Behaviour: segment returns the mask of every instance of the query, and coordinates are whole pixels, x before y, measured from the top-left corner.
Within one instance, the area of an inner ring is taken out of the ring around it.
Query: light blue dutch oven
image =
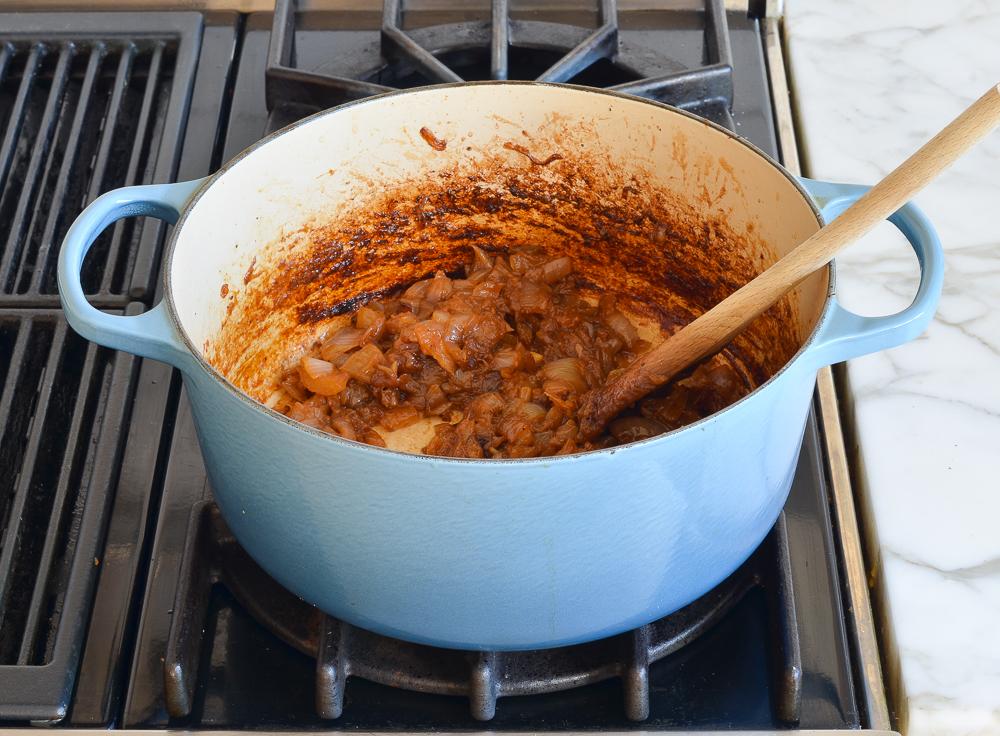
[[[213,491],[226,520],[243,546],[274,578],[304,599],[342,620],[383,634],[445,647],[505,650],[558,646],[612,635],[667,615],[711,589],[739,566],[764,539],[786,500],[819,367],[904,343],[926,329],[942,287],[943,257],[938,237],[924,215],[910,203],[891,218],[916,251],[922,274],[914,303],[893,316],[866,319],[842,308],[834,297],[832,268],[805,281],[795,293],[799,350],[765,384],[729,408],[675,432],[613,449],[554,458],[509,461],[459,460],[412,455],[349,442],[303,426],[262,405],[267,382],[233,384],[205,359],[224,330],[232,294],[220,297],[222,283],[240,293],[248,266],[264,269],[275,243],[294,244],[297,231],[363,203],[395,180],[419,175],[430,183],[444,170],[481,170],[477,155],[507,155],[510,167],[530,167],[526,157],[500,145],[513,137],[544,152],[569,150],[597,156],[585,143],[597,141],[607,166],[639,171],[659,194],[688,198],[709,217],[723,212],[735,231],[751,233],[774,255],[784,253],[858,198],[867,188],[797,179],[739,137],[683,112],[636,98],[577,87],[518,83],[487,83],[427,88],[377,97],[315,115],[254,145],[211,177],[198,181],[120,189],[101,196],[78,217],[63,242],[58,273],[63,308],[73,329],[97,343],[171,364],[183,371]],[[108,224],[142,214],[175,223],[165,261],[163,302],[140,316],[112,316],[89,306],[78,277],[87,250]],[[266,344],[272,325],[265,319],[258,335],[241,335],[252,351]],[[450,144],[444,152],[432,149],[418,134],[422,126]],[[537,167],[537,176],[550,181],[568,167]],[[709,186],[714,197],[694,196]]]

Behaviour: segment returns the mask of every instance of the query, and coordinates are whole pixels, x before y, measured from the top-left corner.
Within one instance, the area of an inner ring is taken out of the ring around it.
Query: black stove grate
[[[86,204],[107,189],[128,184],[171,180],[175,174],[203,20],[198,14],[150,14],[144,17],[108,14],[20,13],[0,15],[0,695],[0,719],[56,723],[68,713],[98,574],[103,566],[101,547],[117,481],[139,365],[133,356],[99,348],[75,334],[57,308],[56,265],[59,244],[72,220]],[[83,272],[83,284],[96,307],[137,315],[150,305],[163,227],[133,222],[111,227],[95,246]]]
[[[100,561],[94,556],[122,442],[120,434],[125,422],[135,358],[96,347],[74,333],[57,310],[7,310],[0,312],[0,353],[11,358],[3,363],[0,402],[0,577],[0,718],[60,719],[65,712],[92,584]],[[139,304],[126,311],[138,314]]]
[[[269,110],[282,105],[327,107],[400,88],[477,79],[528,79],[546,82],[570,82],[602,87],[701,111],[712,107],[714,119],[732,128],[733,88],[733,60],[723,0],[707,0],[702,16],[705,53],[698,64],[681,64],[670,55],[671,49],[652,50],[620,39],[617,0],[599,0],[597,28],[593,30],[576,25],[511,17],[508,0],[492,0],[489,20],[441,24],[405,30],[402,0],[384,0],[379,43],[382,64],[347,75],[298,68],[295,44],[296,26],[295,0],[276,0],[266,71],[266,98]]]
[[[498,698],[555,693],[613,679],[621,680],[624,716],[633,722],[645,721],[650,715],[650,665],[687,646],[716,624],[755,587],[767,592],[774,685],[771,689],[775,713],[784,724],[797,724],[801,713],[802,664],[786,526],[783,516],[758,552],[723,583],[682,610],[650,624],[610,638],[545,650],[505,652],[478,652],[444,649],[401,641],[360,629],[326,615],[292,595],[266,574],[238,544],[214,504],[196,504],[186,537],[192,542],[185,549],[162,666],[167,706],[172,718],[188,718],[194,710],[212,586],[222,582],[242,605],[282,640],[316,660],[315,697],[317,716],[334,721],[342,716],[349,676],[415,692],[464,697],[475,721],[491,721],[496,715]]]
[[[193,39],[201,18],[174,16],[160,33],[144,33],[138,26],[57,14],[38,15],[0,15],[0,246],[0,306],[57,307],[56,260],[58,245],[75,216],[101,193],[120,186],[171,180],[177,163],[172,154],[181,139],[189,86],[196,59]],[[158,267],[161,226],[134,219],[119,222],[96,241],[83,271],[83,288],[97,305],[121,308],[133,298],[145,299]]]

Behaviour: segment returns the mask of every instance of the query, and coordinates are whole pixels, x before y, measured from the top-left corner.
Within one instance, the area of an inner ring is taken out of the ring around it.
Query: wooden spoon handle
[[[989,90],[947,126],[834,220],[803,242],[766,270],[652,350],[635,361],[605,386],[584,395],[579,413],[581,432],[587,437],[596,437],[611,418],[695,362],[717,352],[752,321],[808,275],[829,262],[842,248],[858,239],[894,212],[1000,123],[1000,84]]]

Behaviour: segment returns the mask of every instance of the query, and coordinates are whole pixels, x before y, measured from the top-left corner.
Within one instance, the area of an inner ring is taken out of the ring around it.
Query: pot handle
[[[191,356],[172,325],[163,301],[147,312],[134,316],[111,315],[94,308],[87,300],[81,284],[80,273],[87,252],[104,229],[119,219],[132,216],[153,216],[172,224],[176,222],[187,203],[206,179],[170,184],[134,186],[113,190],[100,196],[81,212],[67,232],[61,247],[58,264],[58,287],[63,310],[71,327],[84,337],[101,345],[161,361],[180,368]]]
[[[916,205],[910,201],[889,217],[889,221],[899,229],[909,242],[917,257],[921,271],[918,290],[911,304],[896,314],[879,317],[862,317],[840,306],[834,294],[831,311],[818,333],[811,352],[819,366],[832,364],[900,345],[913,339],[924,331],[934,316],[942,290],[944,271],[944,256],[942,246],[934,226]],[[799,181],[819,207],[824,220],[828,222],[840,214],[871,188],[867,186],[826,182],[799,177]]]

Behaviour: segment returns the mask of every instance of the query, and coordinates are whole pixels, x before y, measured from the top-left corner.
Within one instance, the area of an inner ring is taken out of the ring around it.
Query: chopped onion
[[[413,312],[408,311],[404,311],[396,314],[391,317],[386,321],[385,328],[388,333],[397,335],[402,333],[405,329],[417,323],[419,320]]]
[[[616,310],[607,314],[604,318],[605,323],[616,333],[620,336],[627,346],[631,349],[639,340],[639,335],[636,329],[629,319],[619,311]]]
[[[430,281],[425,291],[424,299],[430,303],[435,304],[448,298],[452,292],[453,287],[451,281],[442,271],[438,271]]]
[[[599,302],[599,312],[605,324],[615,332],[624,342],[627,347],[631,349],[635,347],[640,340],[637,330],[631,322],[617,307],[616,297],[612,294],[603,294]]]
[[[430,414],[440,414],[447,408],[449,403],[441,388],[436,384],[432,384],[427,389],[424,397],[425,407],[425,411]]]
[[[365,336],[365,330],[351,327],[344,327],[325,340],[321,345],[320,350],[320,354],[323,359],[330,362],[335,361],[337,357],[361,345],[362,341]]]
[[[384,412],[382,416],[381,423],[385,428],[391,431],[412,425],[421,419],[420,412],[414,407],[410,405],[402,405],[390,409]]]
[[[265,401],[264,405],[269,408],[275,408],[280,403],[287,401],[286,395],[284,389],[278,388],[271,393]]]
[[[519,357],[516,349],[499,350],[493,357],[493,367],[503,374],[513,372],[519,368]]]
[[[499,297],[503,289],[503,283],[499,281],[486,281],[476,285],[472,291],[472,296],[480,298],[495,298]]]
[[[498,351],[493,355],[493,365],[494,369],[499,371],[504,377],[508,377],[515,372],[523,370],[530,370],[534,369],[536,362],[533,354],[526,350],[522,344],[518,342],[514,348],[506,349]]]
[[[504,407],[505,402],[501,395],[495,392],[489,392],[481,395],[472,400],[469,404],[466,411],[467,416],[472,417],[480,417],[489,416],[501,411]]]
[[[364,431],[362,438],[362,441],[367,444],[384,448],[387,446],[381,435],[373,428],[369,428]]]
[[[574,267],[572,259],[566,255],[547,262],[541,266],[533,270],[530,275],[539,278],[547,283],[552,284],[564,278],[573,272]]]
[[[543,391],[545,396],[555,405],[567,409],[571,409],[574,404],[573,398],[577,392],[574,389],[573,385],[567,381],[560,379],[546,380],[543,384]]]
[[[332,363],[305,355],[300,362],[299,371],[300,379],[305,387],[315,393],[324,396],[331,396],[339,394],[346,388],[349,378],[348,374],[335,368]]]
[[[641,416],[625,416],[616,419],[609,424],[609,431],[619,443],[625,443],[637,441],[661,434],[667,430],[666,426],[653,419]]]
[[[524,274],[534,266],[535,261],[528,252],[512,252],[509,257],[510,268],[512,272],[519,275]]]
[[[361,306],[355,316],[355,324],[357,328],[363,330],[363,336],[362,341],[367,342],[377,340],[380,336],[386,322],[385,315],[377,310],[369,306]]]
[[[568,386],[570,390],[579,393],[583,392],[587,387],[582,361],[578,358],[563,358],[544,364],[538,372],[539,377],[545,382],[558,381]]]
[[[467,357],[466,353],[461,347],[450,341],[445,336],[444,341],[444,350],[455,363],[457,365],[465,364],[467,361]],[[457,375],[461,373],[461,369],[456,368],[455,374]]]
[[[459,457],[531,457],[585,451],[649,437],[719,410],[753,387],[740,367],[715,357],[639,406],[640,416],[621,417],[596,441],[582,438],[577,421],[580,398],[588,388],[610,381],[647,347],[610,290],[604,289],[596,306],[573,278],[574,260],[539,248],[514,247],[509,255],[492,255],[474,246],[465,278],[453,279],[438,270],[399,292],[377,299],[355,310],[348,325],[329,329],[323,340],[287,373],[266,400],[268,405],[320,431],[382,447],[390,433],[426,421],[433,427],[433,437],[423,449],[425,453]]]
[[[538,422],[544,420],[547,412],[544,407],[532,402],[522,402],[517,408],[519,415],[531,422]]]
[[[548,411],[542,426],[542,429],[547,430],[552,430],[561,425],[565,418],[565,412],[563,408],[558,406],[553,406]]]
[[[482,271],[488,272],[493,267],[493,259],[488,256],[482,249],[477,246],[472,246],[472,248],[474,259],[470,273]]]
[[[451,315],[445,323],[446,327],[444,337],[446,341],[454,344],[458,344],[462,342],[466,328],[473,319],[472,315],[464,314]]]
[[[300,380],[297,380],[297,375],[294,373],[282,380],[280,386],[292,400],[299,402],[305,401],[309,396],[302,386]]]
[[[349,355],[346,361],[340,366],[342,370],[357,380],[365,383],[369,383],[372,375],[378,365],[384,361],[384,356],[377,346],[369,342],[357,351]]]
[[[431,281],[426,279],[418,281],[409,287],[400,298],[400,302],[412,309],[417,310],[424,300]]]
[[[385,315],[371,306],[366,305],[359,308],[355,315],[355,323],[356,327],[365,330],[380,321],[384,321]]]
[[[511,309],[517,313],[532,313],[543,314],[550,310],[552,305],[552,295],[551,290],[546,284],[527,279],[523,279],[508,290],[507,297]]]
[[[340,437],[351,440],[357,440],[357,435],[353,426],[346,417],[337,417],[331,422],[331,426],[333,429]]]
[[[526,445],[531,443],[533,438],[533,432],[530,423],[526,420],[513,413],[509,413],[502,418],[498,427],[499,432],[509,444],[518,445]]]
[[[325,423],[328,413],[327,406],[316,403],[312,398],[304,402],[297,402],[293,403],[288,414],[291,418],[314,427],[320,428]]]
[[[432,358],[446,371],[450,374],[454,374],[457,366],[455,360],[447,350],[444,338],[444,327],[440,323],[428,320],[415,324],[411,329],[422,353]]]

